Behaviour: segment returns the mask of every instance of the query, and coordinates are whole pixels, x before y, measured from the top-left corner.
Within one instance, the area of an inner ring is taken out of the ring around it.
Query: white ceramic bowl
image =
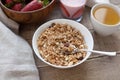
[[[82,63],[88,59],[88,57],[92,54],[89,52],[87,52],[87,54],[85,58],[77,63],[73,65],[69,66],[58,66],[50,63],[44,60],[41,56],[38,50],[37,44],[37,40],[41,33],[53,23],[63,23],[61,24],[66,23],[70,25],[80,31],[84,38],[87,46],[89,50],[92,50],[94,45],[94,43],[93,38],[91,34],[87,28],[81,24],[72,20],[64,19],[54,19],[56,20],[52,20],[45,23],[39,27],[36,31],[33,36],[32,43],[33,49],[35,53],[38,57],[38,58],[47,64],[53,67],[65,69],[63,68],[70,68],[78,65]]]

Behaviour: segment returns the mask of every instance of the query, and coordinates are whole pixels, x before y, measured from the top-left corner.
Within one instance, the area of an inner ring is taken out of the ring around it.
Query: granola
[[[80,49],[87,48],[86,44],[85,43],[84,39],[81,33],[70,25],[66,24],[53,23],[50,27],[45,30],[39,37],[37,41],[37,43],[40,55],[48,62],[55,65],[64,66],[68,66],[73,65],[77,63],[83,59],[86,55],[86,52],[84,51],[73,53],[71,52],[76,48]]]

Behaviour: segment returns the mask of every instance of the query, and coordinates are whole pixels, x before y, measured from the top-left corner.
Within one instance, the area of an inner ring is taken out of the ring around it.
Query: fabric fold
[[[33,56],[33,52],[29,44],[23,39],[22,38],[15,34],[10,30],[1,22],[0,23],[0,80],[39,80],[39,76],[38,71],[35,64]]]

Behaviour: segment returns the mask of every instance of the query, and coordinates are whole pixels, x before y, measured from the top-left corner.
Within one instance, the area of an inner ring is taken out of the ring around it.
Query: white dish
[[[85,58],[76,64],[71,66],[60,66],[54,65],[46,61],[41,57],[37,47],[37,42],[38,38],[43,31],[47,28],[53,23],[63,23],[61,24],[66,23],[70,25],[80,31],[84,38],[87,46],[88,46],[88,49],[91,50],[93,49],[94,43],[93,38],[91,34],[87,28],[81,24],[72,20],[64,19],[54,19],[56,20],[52,20],[45,23],[38,28],[35,32],[33,36],[32,43],[33,49],[35,53],[38,57],[38,58],[47,64],[53,67],[65,69],[63,68],[70,68],[78,65],[82,63],[88,59],[88,57],[92,54],[89,52],[87,52],[87,54]]]

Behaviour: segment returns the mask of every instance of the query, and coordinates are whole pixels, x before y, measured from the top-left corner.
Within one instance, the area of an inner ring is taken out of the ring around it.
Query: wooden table
[[[104,55],[96,54],[92,54],[88,60],[82,64],[76,67],[69,69],[57,69],[49,66],[45,64],[36,57],[36,55],[34,55],[36,64],[39,71],[39,73],[41,80],[120,80],[120,55],[118,52],[117,56],[113,57],[106,56]],[[111,36],[106,37],[102,37],[98,35],[94,32],[93,25],[91,24],[90,17],[90,8],[86,7],[85,12],[83,16],[83,18],[81,22],[79,23],[81,23],[88,28],[91,32],[94,38],[94,44],[95,42],[94,49],[98,50],[113,51],[120,51],[120,35],[119,37],[120,32],[120,31],[119,31]],[[20,30],[20,36],[21,36],[28,41],[31,46],[32,37],[35,31],[39,26],[40,25],[45,22],[49,20],[59,18],[63,18],[61,14],[61,12],[58,5],[60,3],[56,3],[56,8],[55,6],[54,10],[47,19],[47,20],[40,22],[40,24],[21,25]]]

